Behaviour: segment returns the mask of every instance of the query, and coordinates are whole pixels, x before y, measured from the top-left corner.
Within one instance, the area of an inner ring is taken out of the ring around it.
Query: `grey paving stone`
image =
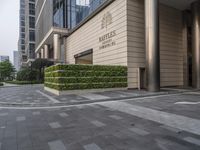
[[[67,100],[67,98],[61,98],[62,102],[63,101]]]
[[[7,113],[0,113],[0,117],[7,116],[9,114]]]
[[[57,122],[51,122],[53,123],[49,123],[49,126],[54,129],[59,128],[61,128],[61,125]]]
[[[94,143],[91,144],[85,145],[84,144],[84,149],[87,150],[102,150],[99,146]]]
[[[36,115],[40,115],[40,112],[34,112],[31,114]]]
[[[91,121],[92,124],[98,127],[102,127],[107,126],[105,124],[99,121],[95,120],[96,121]]]
[[[110,115],[109,117],[116,120],[121,120],[122,118],[122,117],[115,115]]]
[[[137,128],[135,127],[131,127],[133,128],[129,128],[129,130],[139,135],[144,136],[151,134],[150,133],[142,129]]]
[[[82,94],[78,96],[83,97],[91,100],[95,100],[106,99],[111,98],[109,97],[97,94],[89,93],[87,94]]]
[[[70,100],[71,103],[75,103],[79,101],[77,100]]]
[[[60,113],[58,114],[62,117],[67,117],[70,116],[66,113]]]
[[[1,150],[1,146],[2,144],[0,142],[0,150]]]
[[[192,137],[185,137],[184,140],[190,143],[200,146],[200,140]]]
[[[48,142],[48,143],[50,150],[67,150],[65,146],[62,141],[58,140],[56,141]]]
[[[24,116],[19,116],[21,117],[17,117],[16,120],[17,121],[25,121],[26,119],[26,117]]]
[[[177,133],[182,131],[176,128],[171,127],[164,125],[163,125],[161,126],[160,127],[168,130],[174,132],[176,132]]]
[[[200,135],[200,120],[196,119],[195,119],[181,115],[178,115],[171,113],[156,110],[145,107],[138,106],[126,103],[127,102],[107,102],[105,103],[101,103],[100,105],[114,109],[119,111],[125,113],[145,119],[153,121],[169,126],[192,133],[199,135]]]

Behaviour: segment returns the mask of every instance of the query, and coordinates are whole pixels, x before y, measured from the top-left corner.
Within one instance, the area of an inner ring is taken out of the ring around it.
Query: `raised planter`
[[[52,90],[54,94],[56,90],[59,93],[58,91],[79,90],[103,89],[124,88],[128,87],[127,86],[127,67],[121,66],[115,66],[95,65],[56,65],[45,69],[45,85],[46,89],[52,89]]]

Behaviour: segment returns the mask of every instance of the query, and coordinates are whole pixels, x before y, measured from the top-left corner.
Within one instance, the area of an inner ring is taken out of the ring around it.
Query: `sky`
[[[11,62],[13,62],[13,51],[18,50],[18,46],[19,28],[19,0],[0,0],[0,55],[9,55],[10,57]]]

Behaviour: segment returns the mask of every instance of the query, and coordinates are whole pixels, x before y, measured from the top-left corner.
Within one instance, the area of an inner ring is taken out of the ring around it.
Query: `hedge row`
[[[66,84],[54,84],[45,82],[45,86],[51,88],[61,91],[66,90],[73,90],[88,89],[93,89],[108,88],[118,88],[127,87],[127,82],[115,83],[90,83],[91,84],[86,83],[82,83]]]
[[[113,66],[93,65],[56,65],[45,69],[45,86],[51,88],[59,90],[66,90],[87,89],[108,88],[114,88],[127,87],[127,67],[121,66]]]
[[[125,77],[81,77],[83,78],[77,77],[72,77],[66,78],[60,77],[62,78],[45,78],[45,82],[52,83],[95,83],[93,82],[99,83],[103,81],[106,82],[119,82],[117,83],[122,82],[127,82],[127,78]]]
[[[41,84],[41,82],[37,81],[6,81],[6,83],[15,84],[20,85],[33,84]]]
[[[58,65],[52,66],[45,69],[46,74],[47,72],[51,72],[59,70],[63,70],[70,71],[68,70],[82,71],[80,70],[85,71],[123,71],[127,72],[127,67],[123,66],[114,66],[98,65],[64,65],[60,64]]]
[[[121,76],[127,76],[127,72],[123,71],[88,71],[72,70],[68,70],[70,71],[65,71],[49,72],[45,73],[45,77],[107,77],[116,76],[114,77]]]
[[[0,82],[0,86],[3,86],[4,84]]]

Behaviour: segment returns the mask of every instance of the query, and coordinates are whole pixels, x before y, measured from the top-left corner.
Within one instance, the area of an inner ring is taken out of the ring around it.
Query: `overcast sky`
[[[18,49],[19,25],[19,0],[0,0],[0,55],[8,55],[10,56],[10,60],[13,61],[13,51]]]

